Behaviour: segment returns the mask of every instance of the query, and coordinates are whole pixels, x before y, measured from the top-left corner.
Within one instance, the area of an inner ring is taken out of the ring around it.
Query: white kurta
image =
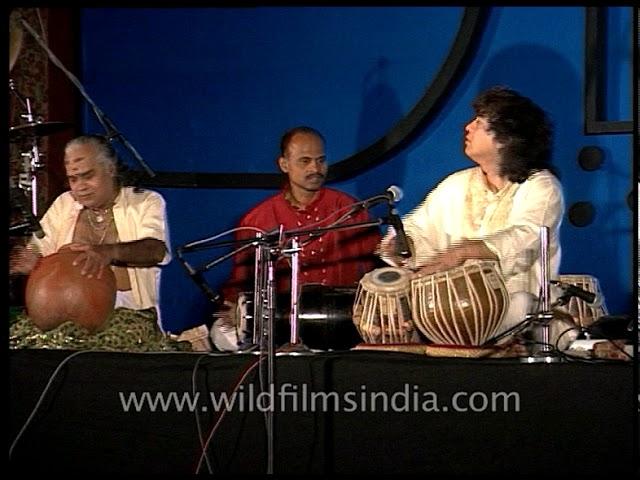
[[[539,297],[541,281],[540,250],[540,226],[549,227],[549,241],[550,277],[555,278],[559,271],[561,255],[559,232],[564,210],[564,203],[561,185],[554,175],[545,170],[538,172],[521,184],[508,182],[500,191],[494,193],[488,188],[479,167],[472,167],[451,174],[438,184],[417,207],[403,218],[404,229],[415,245],[415,255],[410,259],[409,266],[416,269],[422,266],[436,253],[463,239],[481,239],[498,258],[500,267],[511,302],[502,330],[522,320],[532,307],[532,302]]]

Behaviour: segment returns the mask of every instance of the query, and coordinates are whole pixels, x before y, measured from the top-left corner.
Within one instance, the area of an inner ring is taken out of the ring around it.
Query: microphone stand
[[[259,241],[256,248],[255,273],[254,285],[256,294],[254,300],[254,331],[259,331],[259,353],[261,357],[266,354],[267,360],[266,384],[268,395],[272,402],[275,389],[275,346],[274,323],[276,302],[275,298],[275,272],[274,263],[278,255],[278,246],[274,247],[267,242]],[[274,438],[275,428],[274,408],[266,408],[265,414],[266,418],[267,452],[267,473],[272,474],[274,470]],[[260,382],[263,386],[264,373],[262,369],[262,362],[260,362]]]
[[[258,299],[254,304],[254,319],[258,319],[260,326],[260,356],[266,351],[267,357],[267,386],[269,394],[273,397],[275,391],[276,379],[275,352],[275,338],[274,323],[276,307],[275,270],[274,265],[275,261],[282,253],[289,253],[292,257],[291,296],[291,334],[290,343],[284,347],[282,353],[299,354],[311,351],[299,340],[297,303],[298,289],[298,275],[299,271],[298,254],[301,249],[297,237],[305,234],[316,235],[320,232],[324,233],[328,231],[367,227],[380,225],[381,219],[368,222],[360,222],[356,224],[341,224],[313,229],[284,231],[281,224],[276,247],[274,236],[271,234],[271,242],[267,241],[258,243],[256,254],[256,269],[255,288],[266,285],[266,295],[257,295]],[[274,408],[267,408],[266,414],[267,448],[267,474],[274,474],[275,418]],[[285,249],[280,247],[286,238],[292,238],[291,248]],[[265,319],[265,297],[267,314]],[[260,288],[256,293],[264,291]],[[264,324],[266,319],[266,329]]]
[[[258,234],[258,238],[217,242],[206,239],[192,242],[177,249],[177,255],[193,278],[192,272],[200,274],[224,260],[251,246],[256,246],[254,278],[254,333],[253,342],[259,341],[259,356],[267,355],[266,386],[270,395],[274,395],[276,378],[275,353],[275,335],[274,324],[276,307],[275,261],[283,254],[289,254],[292,258],[291,297],[291,332],[289,348],[282,352],[294,354],[311,351],[299,340],[297,297],[299,265],[298,254],[301,249],[298,238],[303,235],[318,236],[330,231],[378,226],[389,219],[385,218],[372,221],[334,225],[312,229],[284,231],[282,224],[277,234]],[[183,258],[183,252],[226,246],[230,245],[240,246],[230,253],[222,256],[209,263],[202,269],[193,269]],[[265,413],[266,419],[267,447],[267,473],[274,473],[275,419],[274,408],[267,408]],[[281,247],[287,238],[292,238],[291,247],[286,249]],[[260,370],[261,385],[263,385],[264,373]],[[212,240],[216,239],[221,235],[215,235]]]
[[[553,318],[553,314],[550,306],[549,251],[549,229],[545,226],[540,226],[540,251],[541,273],[541,308],[536,314],[528,314],[526,318],[532,322],[534,326],[534,337],[536,339],[536,329],[541,335],[541,344],[535,344],[532,355],[520,359],[524,363],[556,363],[562,361],[557,352],[553,350],[550,344],[549,323]]]
[[[21,17],[20,22],[46,52],[49,58],[67,77],[77,88],[83,97],[91,106],[98,120],[107,133],[108,140],[116,139],[120,141],[129,152],[140,164],[150,177],[154,177],[156,175],[142,158],[137,151],[117,128],[113,123],[102,111],[90,97],[78,79],[70,72],[66,69],[62,63],[48,47],[35,30]]]

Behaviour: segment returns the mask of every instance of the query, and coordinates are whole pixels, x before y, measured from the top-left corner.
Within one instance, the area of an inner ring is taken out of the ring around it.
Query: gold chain
[[[101,245],[104,241],[108,232],[110,227],[114,220],[113,212],[109,209],[104,209],[104,216],[108,216],[108,221],[105,222],[102,215],[98,216],[92,209],[87,209],[87,218],[90,226],[92,230],[96,235],[100,235],[100,231],[102,233],[98,241],[98,245]],[[96,218],[92,218],[95,214]],[[98,218],[102,218],[102,220],[98,220]]]

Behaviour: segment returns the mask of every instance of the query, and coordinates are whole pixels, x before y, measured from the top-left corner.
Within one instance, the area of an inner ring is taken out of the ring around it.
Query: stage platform
[[[256,354],[205,355],[196,353],[165,353],[149,354],[84,352],[68,360],[58,371],[32,420],[13,447],[9,469],[16,473],[195,473],[200,463],[200,473],[265,473],[267,464],[267,442],[264,411],[270,404],[275,408],[274,465],[275,473],[415,473],[482,474],[508,473],[569,476],[636,474],[634,433],[637,427],[638,399],[634,392],[634,370],[631,362],[524,364],[514,359],[454,359],[393,352],[352,351],[277,357],[273,393],[259,397],[260,389]],[[10,352],[10,444],[15,441],[56,368],[74,351],[14,350]],[[201,454],[197,420],[206,441],[220,416],[210,398],[232,390],[249,368],[249,372],[237,393],[235,405],[222,418],[209,442],[208,465]]]

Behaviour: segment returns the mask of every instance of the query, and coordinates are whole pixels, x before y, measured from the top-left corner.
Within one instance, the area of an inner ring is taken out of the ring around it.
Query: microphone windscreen
[[[388,187],[387,192],[390,192],[393,196],[393,201],[395,202],[399,202],[403,197],[403,192],[401,188],[395,185],[390,185],[392,186]]]

